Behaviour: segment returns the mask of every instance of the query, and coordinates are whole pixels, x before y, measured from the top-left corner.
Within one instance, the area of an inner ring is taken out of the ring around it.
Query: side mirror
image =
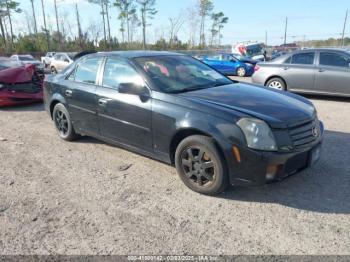
[[[144,85],[141,85],[133,83],[121,83],[118,88],[119,92],[119,93],[130,94],[136,95],[140,96],[145,94],[145,91],[146,89]]]

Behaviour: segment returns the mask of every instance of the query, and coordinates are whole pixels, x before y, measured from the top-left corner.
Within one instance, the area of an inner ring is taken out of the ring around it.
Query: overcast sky
[[[340,37],[344,21],[346,9],[350,7],[350,0],[252,0],[248,1],[228,0],[214,0],[215,12],[222,11],[229,17],[229,22],[225,27],[223,33],[223,43],[231,44],[243,41],[265,41],[265,31],[267,31],[268,39],[268,44],[281,44],[284,33],[285,18],[288,17],[288,42],[306,39],[322,39],[330,37]],[[147,34],[149,41],[153,41],[161,36],[164,31],[166,37],[170,17],[181,15],[185,16],[187,7],[195,4],[196,0],[156,0],[158,13],[152,22],[152,26],[148,29]],[[88,27],[92,23],[102,24],[99,7],[89,3],[85,0],[57,0],[59,9],[59,13],[63,23],[70,21],[71,26],[70,30],[72,34],[77,34],[76,25],[74,4],[78,3],[83,29]],[[21,7],[25,12],[15,16],[16,30],[23,32],[28,28],[25,17],[33,18],[29,0],[16,0],[21,3]],[[112,35],[120,38],[119,25],[117,18],[118,13],[117,9],[113,7],[108,11],[110,12]],[[44,0],[48,10],[47,16],[55,30],[53,0]],[[43,24],[41,4],[41,0],[34,0],[39,29]],[[178,37],[184,41],[188,40],[188,27],[185,23]],[[346,35],[350,37],[350,16],[347,25]],[[141,29],[136,37],[141,39]],[[211,23],[208,20],[207,25]]]

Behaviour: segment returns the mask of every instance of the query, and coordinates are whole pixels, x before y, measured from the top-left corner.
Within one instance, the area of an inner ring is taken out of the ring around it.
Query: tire
[[[56,68],[52,66],[51,69],[51,73],[53,74],[57,74],[57,69]]]
[[[283,91],[286,91],[286,84],[283,79],[282,79],[278,77],[270,79],[266,84],[266,88],[267,87]]]
[[[175,155],[175,166],[180,177],[184,184],[192,190],[199,193],[207,195],[215,195],[224,191],[228,185],[228,177],[226,171],[226,165],[224,159],[211,138],[205,136],[193,135],[195,136],[190,136],[181,141],[176,150]]]
[[[243,67],[238,67],[236,71],[236,75],[240,77],[242,77],[246,76],[246,69]]]
[[[78,138],[80,136],[76,134],[76,133],[73,127],[69,113],[63,104],[59,103],[55,105],[53,112],[53,119],[55,126],[57,132],[60,138],[67,141],[72,141]]]

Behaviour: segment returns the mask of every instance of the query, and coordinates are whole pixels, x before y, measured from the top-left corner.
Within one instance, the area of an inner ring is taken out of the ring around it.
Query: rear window
[[[349,67],[350,65],[350,58],[347,56],[341,54],[330,52],[321,52],[320,55],[320,65],[332,66],[343,67]]]
[[[293,64],[309,65],[313,65],[314,63],[315,53],[313,52],[307,52],[309,53],[304,53],[294,54],[291,58],[290,63]]]
[[[7,60],[0,60],[0,70],[2,70],[10,68],[17,67],[21,66],[21,64],[15,61]]]
[[[34,61],[34,58],[30,56],[19,56],[19,60],[24,61]]]

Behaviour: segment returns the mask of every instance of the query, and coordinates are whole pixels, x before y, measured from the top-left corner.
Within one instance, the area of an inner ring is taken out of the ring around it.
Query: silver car
[[[37,68],[42,69],[44,68],[43,64],[39,61],[35,59],[32,55],[26,54],[28,55],[12,55],[10,58],[10,60],[15,61],[23,65],[30,64],[32,64],[36,66]]]
[[[277,58],[269,62],[260,63],[256,66],[255,71],[252,77],[253,82],[277,89],[282,90],[286,90],[301,93],[308,93],[329,95],[344,96],[350,97],[350,52],[345,50],[335,49],[306,49],[308,50],[297,51]]]

